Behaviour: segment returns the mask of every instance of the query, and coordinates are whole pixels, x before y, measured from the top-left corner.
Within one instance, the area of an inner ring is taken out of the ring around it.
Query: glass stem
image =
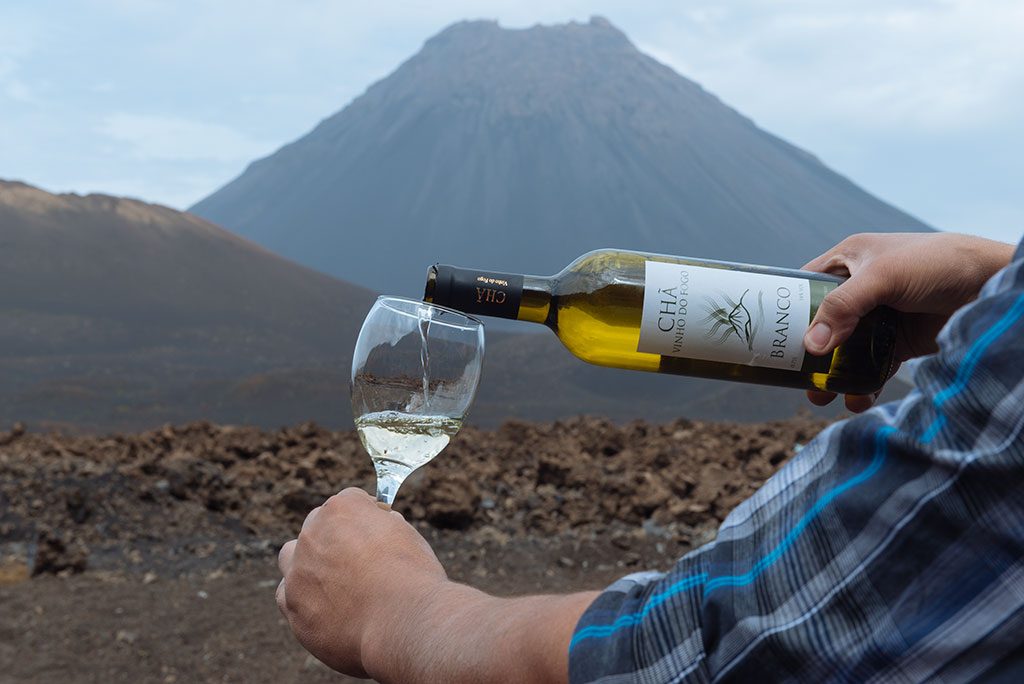
[[[376,497],[377,501],[385,503],[389,506],[391,506],[404,479],[400,479],[392,473],[382,473],[379,468],[377,472],[376,489]]]

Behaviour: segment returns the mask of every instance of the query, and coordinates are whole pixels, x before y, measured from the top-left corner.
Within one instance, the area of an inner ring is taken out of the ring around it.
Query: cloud
[[[824,119],[843,126],[925,128],[936,132],[977,128],[988,124],[1019,119],[1024,107],[1024,4],[1014,0],[893,0],[886,2],[867,0],[857,3],[767,3],[750,0],[729,5],[728,12],[717,2],[698,0],[683,14],[646,36],[640,46],[653,56],[711,88],[744,110],[770,114]]]
[[[14,79],[6,81],[3,85],[3,89],[4,93],[8,98],[17,102],[28,104],[35,104],[37,101],[29,87],[21,81]]]
[[[20,65],[13,58],[0,55],[0,94],[12,101],[23,104],[36,104],[37,102],[32,90],[24,81],[16,76]]]
[[[223,163],[246,162],[266,154],[273,149],[273,145],[250,137],[228,126],[180,117],[123,113],[115,113],[103,118],[99,126],[99,133],[116,142],[126,146],[130,155],[135,159],[147,161],[206,161]]]
[[[80,194],[98,193],[130,198],[159,204],[182,210],[190,206],[209,194],[211,188],[216,187],[224,181],[218,174],[184,173],[161,177],[110,175],[101,173],[93,177],[73,176],[46,189],[52,192],[74,192]]]
[[[0,74],[4,61],[13,58],[22,58],[30,56],[34,51],[39,41],[39,26],[40,22],[34,11],[30,8],[7,5],[0,5]]]

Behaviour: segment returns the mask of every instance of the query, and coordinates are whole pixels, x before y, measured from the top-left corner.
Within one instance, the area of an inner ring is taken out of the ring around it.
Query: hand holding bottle
[[[914,233],[874,234],[867,233],[851,236],[804,266],[805,270],[848,276],[848,280],[825,296],[804,339],[805,348],[814,355],[828,354],[850,336],[861,317],[879,306],[888,306],[900,312],[896,352],[896,363],[936,351],[936,336],[949,317],[958,309],[975,298],[986,281],[1009,262],[1013,252],[1013,246],[982,238],[950,233]],[[854,413],[869,409],[877,396],[846,395],[846,407]],[[812,404],[825,405],[837,396],[832,392],[807,391]]]

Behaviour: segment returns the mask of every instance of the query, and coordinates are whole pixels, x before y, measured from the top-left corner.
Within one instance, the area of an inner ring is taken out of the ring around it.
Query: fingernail
[[[822,350],[825,348],[831,338],[832,332],[830,327],[827,323],[819,322],[812,327],[805,336],[805,344],[809,349]]]

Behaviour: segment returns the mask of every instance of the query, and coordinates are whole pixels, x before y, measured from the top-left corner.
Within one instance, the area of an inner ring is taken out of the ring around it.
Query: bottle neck
[[[428,270],[424,301],[451,308],[470,314],[514,319],[546,324],[551,307],[553,279],[549,278],[458,268],[445,265],[434,265]]]

